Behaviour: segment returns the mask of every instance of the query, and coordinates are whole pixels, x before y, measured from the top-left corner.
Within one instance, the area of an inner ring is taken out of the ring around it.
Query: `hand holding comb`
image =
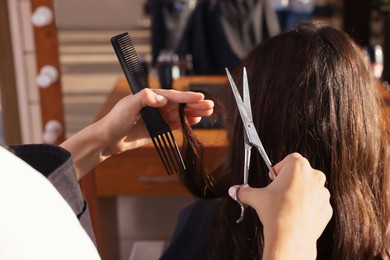
[[[146,126],[160,158],[169,176],[170,175],[181,170],[185,170],[185,165],[176,142],[169,126],[162,117],[158,109],[151,107],[146,107],[141,110],[141,116]],[[132,41],[127,32],[118,35],[111,38],[111,42],[133,94],[138,92],[145,88],[150,88],[147,76],[141,63]]]

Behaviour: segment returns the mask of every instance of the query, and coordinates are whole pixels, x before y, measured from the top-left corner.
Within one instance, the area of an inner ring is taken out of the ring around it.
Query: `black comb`
[[[185,165],[176,142],[169,126],[162,117],[158,109],[151,107],[146,107],[141,110],[141,115],[150,135],[154,145],[165,168],[169,175],[180,170],[185,170]],[[127,32],[118,35],[111,38],[111,42],[119,61],[130,87],[133,94],[134,94],[145,88],[150,88],[148,78],[141,63],[132,41]]]

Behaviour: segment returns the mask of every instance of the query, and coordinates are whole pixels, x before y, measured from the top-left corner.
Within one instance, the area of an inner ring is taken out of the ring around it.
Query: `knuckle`
[[[329,201],[331,196],[330,191],[326,188],[324,188],[324,191],[325,197],[327,200],[328,201]]]
[[[295,160],[298,160],[302,158],[302,157],[299,153],[295,152],[293,153],[292,153],[288,156],[291,158]]]
[[[322,172],[318,170],[316,170],[320,184],[323,185],[325,185],[327,179],[325,174]]]

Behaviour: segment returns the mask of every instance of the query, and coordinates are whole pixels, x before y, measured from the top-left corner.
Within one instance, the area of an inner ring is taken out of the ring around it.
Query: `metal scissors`
[[[246,68],[244,66],[243,71],[243,97],[242,99],[235,83],[228,69],[225,69],[229,80],[230,85],[232,89],[236,102],[241,118],[243,122],[244,130],[244,147],[245,151],[244,158],[243,184],[240,186],[244,186],[248,185],[248,176],[250,164],[251,155],[251,151],[252,147],[256,147],[265,163],[267,167],[275,179],[276,175],[274,171],[270,160],[263,146],[254,124],[253,121],[249,91],[248,81]],[[242,203],[237,197],[236,201],[240,206],[241,210],[241,214],[240,218],[235,222],[239,223],[244,217],[244,213],[247,206]]]

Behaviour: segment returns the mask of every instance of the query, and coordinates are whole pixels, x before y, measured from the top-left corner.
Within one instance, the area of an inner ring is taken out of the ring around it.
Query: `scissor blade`
[[[246,110],[246,107],[244,103],[241,98],[240,94],[234,81],[228,69],[226,68],[225,68],[228,78],[229,82],[235,98],[238,109],[240,113],[241,118],[245,126],[248,118],[248,114]]]
[[[274,178],[276,177],[275,173],[272,167],[272,164],[263,146],[259,136],[255,127],[252,120],[252,114],[248,115],[250,110],[251,114],[249,87],[248,85],[246,69],[244,67],[243,95],[245,99],[245,103],[243,101],[232,77],[230,73],[226,67],[226,72],[238,107],[243,123],[247,139],[245,139],[245,143],[249,142],[248,143],[256,147],[268,168],[271,172]],[[249,104],[249,109],[245,104]]]
[[[244,67],[243,70],[243,102],[246,108],[246,110],[248,114],[248,119],[252,121],[253,120],[252,115],[251,104],[249,91],[249,87],[247,74],[246,67]]]

